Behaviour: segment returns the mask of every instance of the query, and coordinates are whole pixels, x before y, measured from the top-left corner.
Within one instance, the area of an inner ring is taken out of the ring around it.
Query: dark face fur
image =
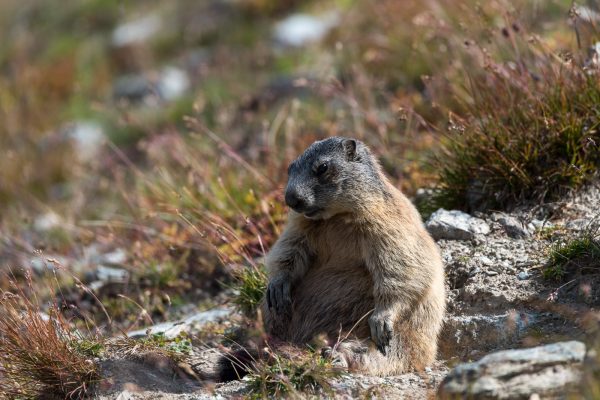
[[[368,151],[362,143],[352,139],[337,137],[333,137],[312,144],[304,153],[291,163],[288,169],[288,183],[286,188],[285,197],[286,204],[295,211],[310,219],[326,219],[342,212],[351,212],[353,205],[357,205],[355,195],[365,190],[363,183],[373,181],[373,167]]]

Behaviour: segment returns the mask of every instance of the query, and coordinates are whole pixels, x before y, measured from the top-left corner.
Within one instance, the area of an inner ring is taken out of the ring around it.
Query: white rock
[[[157,89],[162,98],[168,101],[174,100],[182,96],[190,87],[190,81],[188,75],[184,70],[174,67],[167,67],[162,70],[157,86]]]
[[[119,47],[127,46],[136,43],[146,41],[160,31],[161,27],[161,20],[159,16],[153,14],[120,25],[113,31],[112,38],[112,42],[114,46]]]
[[[95,158],[103,146],[106,142],[106,136],[102,127],[100,124],[94,121],[79,121],[72,124],[66,131],[67,136],[74,143],[77,155],[82,161],[89,161]]]
[[[59,226],[62,222],[62,221],[59,215],[51,211],[43,214],[36,217],[33,224],[34,229],[39,232],[46,232],[50,230]]]
[[[482,219],[473,217],[466,213],[456,210],[449,211],[444,209],[439,209],[431,215],[425,225],[428,230],[436,240],[444,239],[451,240],[471,240],[477,235],[487,235],[490,231],[490,226]]]
[[[115,265],[120,265],[126,262],[127,258],[127,253],[123,248],[118,248],[110,252],[98,256],[99,263],[105,263]]]
[[[289,16],[277,24],[274,29],[274,36],[276,41],[286,46],[298,47],[321,40],[329,31],[339,23],[339,18],[337,14],[331,13],[318,17],[300,13]]]

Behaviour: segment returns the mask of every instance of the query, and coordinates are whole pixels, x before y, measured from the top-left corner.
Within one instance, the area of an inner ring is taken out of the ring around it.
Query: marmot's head
[[[306,149],[304,153],[291,163],[288,169],[288,183],[286,188],[285,197],[286,204],[295,211],[310,219],[327,219],[339,213],[356,211],[366,197],[375,190],[381,190],[382,184],[377,163],[367,147],[361,142],[355,139],[339,137],[332,137],[315,143]]]

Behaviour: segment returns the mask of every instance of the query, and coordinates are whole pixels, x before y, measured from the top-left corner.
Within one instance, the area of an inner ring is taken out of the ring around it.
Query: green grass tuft
[[[598,237],[590,232],[585,232],[579,237],[557,244],[551,248],[549,256],[549,263],[543,271],[544,278],[559,281],[564,280],[566,276],[575,272],[581,273],[600,272],[600,241]]]
[[[299,355],[289,356],[272,353],[268,359],[257,361],[254,365],[254,369],[247,378],[254,398],[273,398],[288,397],[301,391],[303,395],[325,393],[331,396],[333,391],[328,380],[341,375],[341,370],[332,366],[330,362],[313,351]]]
[[[235,283],[234,287],[238,292],[233,301],[239,310],[241,312],[246,316],[251,318],[256,316],[256,313],[265,293],[268,281],[267,275],[262,266],[253,266],[255,267],[245,268],[240,272],[235,275]]]

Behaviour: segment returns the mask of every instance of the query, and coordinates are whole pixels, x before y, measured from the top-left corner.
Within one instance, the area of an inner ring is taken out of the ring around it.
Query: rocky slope
[[[600,209],[600,188],[592,186],[565,201],[515,211],[511,214],[493,213],[470,215],[456,211],[439,210],[425,223],[442,250],[446,268],[448,292],[448,314],[440,342],[439,362],[422,372],[386,378],[348,374],[334,380],[332,386],[340,398],[357,397],[360,393],[398,398],[424,399],[433,396],[443,380],[441,395],[463,395],[471,393],[479,398],[528,398],[533,392],[545,397],[564,393],[579,382],[586,352],[584,343],[572,341],[524,351],[492,353],[499,350],[539,346],[567,339],[588,342],[600,320],[597,308],[600,303],[600,288],[597,274],[576,274],[559,283],[544,278],[542,272],[548,261],[549,250],[558,242],[576,237],[586,230],[594,229]],[[197,383],[191,376],[210,366],[192,362],[176,365],[166,360],[106,360],[103,365],[106,376],[113,377],[99,387],[98,399],[192,399],[237,397],[248,393],[248,382],[243,380],[220,384]],[[201,332],[208,321],[229,321],[235,317],[228,307],[188,318],[175,324],[164,324],[153,329],[172,336],[184,330],[192,335]],[[457,363],[474,360],[478,362],[449,368]],[[133,335],[143,335],[146,331],[137,331]],[[194,349],[197,355],[206,350]]]

